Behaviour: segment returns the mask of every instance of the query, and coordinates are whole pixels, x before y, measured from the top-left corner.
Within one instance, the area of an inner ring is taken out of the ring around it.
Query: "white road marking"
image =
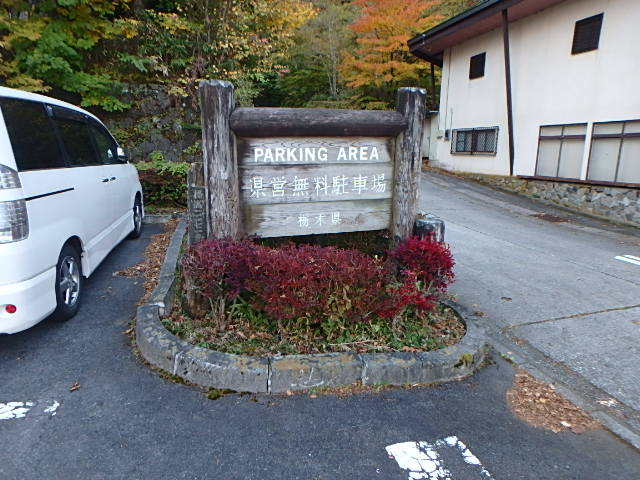
[[[454,480],[450,469],[445,466],[437,450],[444,448],[456,448],[461,455],[464,462],[478,467],[478,478],[492,479],[491,475],[482,465],[479,459],[468,449],[466,445],[455,436],[451,436],[431,443],[422,441],[397,443],[386,447],[386,451],[391,458],[395,459],[401,469],[407,471],[409,480]]]
[[[637,265],[640,265],[640,257],[638,257],[630,255],[625,255],[623,256],[619,256],[613,257],[617,260],[618,260],[630,263]]]
[[[57,412],[57,408],[61,405],[60,404],[58,401],[54,401],[52,405],[49,406],[44,409],[44,413],[49,413],[52,415],[50,416],[55,416]]]
[[[615,399],[611,398],[604,400],[599,400],[598,403],[605,406],[610,407],[616,406],[618,403]]]
[[[0,403],[0,420],[8,420],[24,418],[31,412],[36,404],[35,402],[10,402],[6,403]],[[52,405],[44,406],[43,413],[52,416],[56,415],[57,410],[60,405],[59,401],[53,401]]]
[[[32,402],[9,402],[7,403],[0,403],[0,420],[4,420],[20,418],[24,418],[29,411],[33,404]]]

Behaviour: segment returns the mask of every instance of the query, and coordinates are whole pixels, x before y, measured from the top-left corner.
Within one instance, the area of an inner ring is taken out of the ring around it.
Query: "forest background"
[[[421,86],[431,90],[430,65],[408,53],[407,40],[480,1],[476,0],[37,0],[0,0],[0,83],[5,86],[42,93],[79,104],[105,119],[120,142],[130,149],[133,161],[185,161],[198,151],[199,121],[196,90],[200,79],[225,79],[234,83],[241,106],[272,106],[381,109],[393,107],[399,86]],[[437,106],[437,98],[431,98],[431,107]],[[436,68],[436,93],[440,73]]]

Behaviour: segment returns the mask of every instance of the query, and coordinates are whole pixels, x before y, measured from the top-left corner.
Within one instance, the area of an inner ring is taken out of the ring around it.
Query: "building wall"
[[[569,0],[510,24],[511,67],[514,115],[515,174],[534,176],[540,125],[588,122],[587,136],[593,122],[640,118],[640,90],[637,85],[640,77],[640,56],[636,53],[640,40],[640,0]],[[502,31],[498,29],[445,51],[438,132],[436,136],[438,165],[446,169],[489,174],[509,174],[509,164]],[[499,126],[497,152],[496,156],[450,154],[451,144],[444,137],[445,130],[449,129]],[[570,54],[575,22],[603,11],[604,17],[598,50],[575,55]],[[485,77],[472,80],[468,78],[470,56],[486,51]],[[589,143],[587,138],[584,158],[583,179],[586,172]]]

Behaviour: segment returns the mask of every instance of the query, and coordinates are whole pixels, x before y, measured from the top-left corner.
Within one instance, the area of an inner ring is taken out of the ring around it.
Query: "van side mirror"
[[[129,160],[127,155],[124,150],[124,149],[118,146],[117,149],[117,154],[118,160],[122,163],[128,163]]]

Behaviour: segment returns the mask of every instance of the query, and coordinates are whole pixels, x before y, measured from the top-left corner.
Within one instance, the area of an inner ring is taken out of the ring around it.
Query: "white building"
[[[443,68],[439,113],[431,117],[432,126],[428,150],[431,164],[450,170],[505,175],[513,174],[526,177],[541,177],[607,185],[640,186],[640,0],[488,0],[409,41],[411,53]]]

